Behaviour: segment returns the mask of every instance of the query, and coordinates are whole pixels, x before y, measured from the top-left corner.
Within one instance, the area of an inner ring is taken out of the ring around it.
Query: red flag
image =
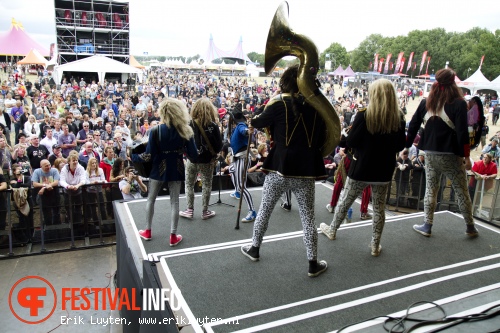
[[[394,63],[392,62],[390,62],[390,68],[388,69],[392,70],[393,68]]]
[[[394,74],[395,72],[395,74],[399,72],[401,70],[399,70],[401,66],[401,60],[404,54],[404,52],[400,52],[398,56],[396,64]]]
[[[408,71],[411,67],[413,58],[414,52],[411,52],[408,62],[408,67],[407,65],[406,74]]]
[[[378,71],[379,63],[378,56],[380,55],[376,54],[375,55],[374,63],[374,67],[373,69],[375,72]]]
[[[399,69],[399,73],[402,73],[404,66],[406,58],[403,57],[401,61],[400,67]]]
[[[372,62],[370,62],[369,65],[368,69],[369,71],[372,67]]]
[[[380,58],[378,72],[380,73],[382,71],[382,67],[385,59],[384,58]]]
[[[392,54],[389,54],[388,53],[387,58],[384,69],[384,74],[387,74],[389,69],[389,65]]]
[[[428,72],[428,69],[431,58],[432,57],[428,57],[427,59],[426,74],[427,76]]]
[[[413,72],[416,68],[416,62],[413,62]]]
[[[481,58],[481,61],[479,67],[481,68],[482,65],[484,60],[485,55],[484,54]]]
[[[428,51],[424,51],[423,54],[420,66],[419,73],[420,74],[423,68],[427,54]]]

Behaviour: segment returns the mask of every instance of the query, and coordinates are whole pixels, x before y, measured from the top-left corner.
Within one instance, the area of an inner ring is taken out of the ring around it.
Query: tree
[[[384,39],[381,34],[372,34],[362,41],[358,47],[351,52],[351,65],[354,71],[358,72],[361,71],[363,72],[367,70],[369,63],[374,61],[374,57],[375,53],[379,53],[379,50],[382,48]]]
[[[338,43],[334,42],[319,55],[320,68],[324,68],[325,64],[325,55],[328,54],[330,55],[330,59],[332,62],[332,66],[337,67],[342,64],[346,68],[350,63],[350,58],[347,52],[345,47]]]

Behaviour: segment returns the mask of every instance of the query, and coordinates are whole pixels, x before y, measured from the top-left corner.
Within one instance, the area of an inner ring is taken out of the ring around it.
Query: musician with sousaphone
[[[279,59],[287,55],[296,55],[300,60],[300,65],[291,66],[283,74],[279,82],[280,92],[269,101],[261,114],[251,120],[251,125],[258,128],[268,127],[272,137],[273,145],[262,167],[263,171],[268,173],[264,181],[262,201],[254,226],[252,244],[241,247],[242,253],[253,261],[258,261],[263,238],[268,226],[270,216],[277,202],[285,191],[290,190],[294,193],[297,199],[309,264],[308,277],[315,277],[327,270],[327,262],[317,260],[317,242],[318,238],[314,212],[315,190],[315,180],[327,178],[322,157],[330,154],[339,141],[340,131],[340,123],[337,114],[325,96],[319,91],[316,76],[319,65],[318,52],[315,46],[307,37],[293,33],[289,28],[287,20],[288,6],[285,2],[280,5],[272,22],[266,47],[265,64],[266,72],[270,73]]]

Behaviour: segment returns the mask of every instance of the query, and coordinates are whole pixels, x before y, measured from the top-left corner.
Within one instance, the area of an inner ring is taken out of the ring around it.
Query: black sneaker
[[[284,202],[282,203],[280,204],[282,205],[280,205],[282,209],[289,212],[290,210],[291,212],[291,205],[289,205]]]
[[[255,261],[259,261],[260,256],[259,255],[259,248],[255,247],[254,247],[251,245],[244,245],[246,246],[242,246],[241,249],[242,254],[249,258],[250,260]]]
[[[311,277],[316,277],[318,276],[327,270],[327,262],[324,260],[322,260],[318,262],[316,261],[310,261],[308,276]]]

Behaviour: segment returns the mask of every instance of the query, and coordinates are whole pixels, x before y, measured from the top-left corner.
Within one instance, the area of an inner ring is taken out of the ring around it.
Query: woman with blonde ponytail
[[[163,184],[168,183],[170,197],[171,211],[170,246],[175,246],[181,242],[182,236],[177,234],[177,226],[179,218],[179,196],[181,184],[185,179],[183,156],[186,152],[191,161],[196,161],[198,153],[193,136],[193,130],[189,124],[190,118],[187,108],[181,101],[171,98],[167,98],[160,104],[159,109],[161,121],[159,125],[149,131],[149,138],[145,153],[139,154],[131,154],[132,162],[147,162],[152,161],[152,169],[149,178],[149,186],[146,210],[147,228],[144,230],[139,230],[140,237],[146,240],[151,240],[151,228],[154,211],[154,206],[156,198]]]

